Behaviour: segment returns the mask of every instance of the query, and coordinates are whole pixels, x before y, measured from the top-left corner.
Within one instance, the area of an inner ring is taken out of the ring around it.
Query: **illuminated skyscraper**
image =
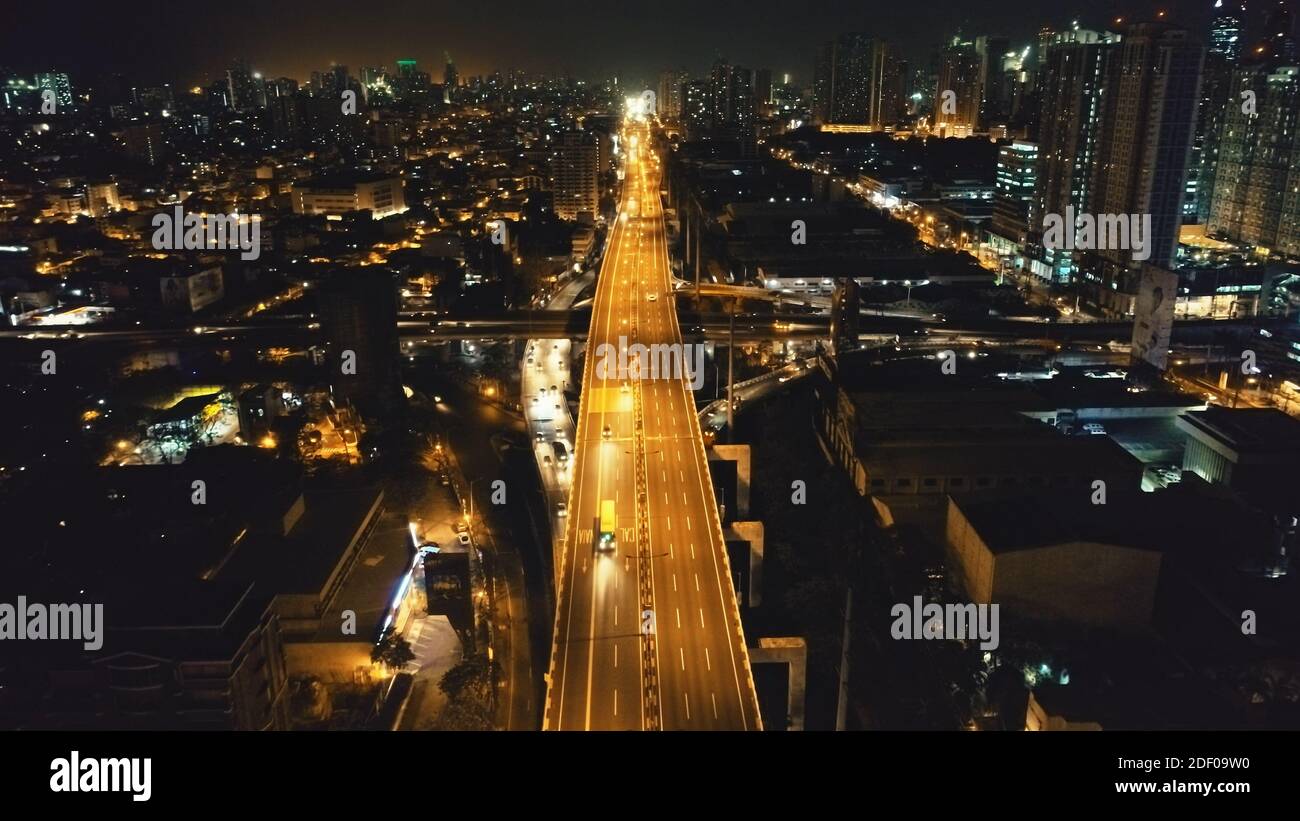
[[[419,71],[415,59],[400,59],[396,61],[397,75],[395,82],[397,93],[400,98],[407,99],[427,91],[430,81],[428,73]]]
[[[709,128],[710,122],[710,109],[709,105],[710,93],[709,82],[701,80],[693,80],[683,84],[682,99],[682,119],[690,138],[695,139]]]
[[[599,186],[598,182],[599,148],[596,139],[588,132],[572,131],[565,133],[552,158],[551,171],[553,178],[553,198],[556,215],[563,219],[576,221],[583,212],[594,218],[599,209]]]
[[[981,57],[972,43],[955,40],[941,51],[934,109],[933,129],[938,133],[948,136],[967,136],[972,133],[978,124],[981,95]]]
[[[1036,188],[1038,148],[1037,144],[1020,139],[999,148],[995,179],[994,205],[991,223],[993,232],[1011,240],[1016,244],[1023,244],[1028,231],[1028,219]]]
[[[74,100],[70,81],[67,74],[60,72],[44,72],[35,75],[35,86],[40,89],[53,91],[57,111],[70,111],[74,106]]]
[[[814,75],[814,119],[825,124],[863,125],[878,127],[893,123],[898,116],[900,105],[897,59],[887,42],[858,33],[847,33],[823,45],[819,52]]]
[[[1207,52],[1203,68],[1196,134],[1189,166],[1184,201],[1184,222],[1202,224],[1208,219],[1217,179],[1219,142],[1224,122],[1232,106],[1228,97],[1235,59],[1211,48]]]
[[[1085,254],[1084,274],[1098,285],[1099,305],[1118,315],[1128,314],[1136,293],[1138,271],[1146,264],[1168,268],[1174,259],[1182,218],[1186,176],[1196,127],[1204,47],[1187,31],[1167,23],[1138,23],[1127,28],[1123,41],[1107,50],[1103,73],[1104,93],[1102,97],[1088,202],[1089,213],[1150,216],[1150,232],[1145,238],[1145,255],[1140,259],[1135,243],[1119,243],[1131,247],[1108,247]]]
[[[1070,253],[1043,247],[1039,241],[1045,216],[1051,214],[1064,215],[1068,207],[1079,213],[1085,209],[1090,188],[1097,127],[1103,97],[1102,70],[1107,50],[1114,48],[1109,38],[1093,31],[1071,30],[1040,41],[1042,67],[1039,73],[1039,147],[1037,159],[1035,196],[1029,212],[1029,232],[1033,272],[1047,279],[1060,282],[1068,281],[1073,265]]]
[[[711,124],[714,129],[725,129],[752,130],[754,117],[753,73],[749,69],[729,64],[724,59],[714,63],[710,81],[710,114]]]
[[[666,120],[679,122],[683,114],[683,96],[685,84],[690,81],[690,74],[682,69],[663,71],[659,77],[657,106],[659,116]]]
[[[1219,139],[1216,181],[1207,230],[1241,242],[1250,243],[1285,255],[1300,256],[1300,143],[1300,67],[1272,62],[1243,65],[1233,71],[1229,96],[1239,100],[1243,91],[1253,92],[1257,103],[1253,114],[1236,105],[1228,106]]]
[[[1209,53],[1219,55],[1234,63],[1241,55],[1245,9],[1244,4],[1236,0],[1215,0],[1211,19]]]
[[[237,59],[227,71],[228,104],[231,109],[238,111],[249,111],[256,107],[256,91],[252,74],[245,59]]]

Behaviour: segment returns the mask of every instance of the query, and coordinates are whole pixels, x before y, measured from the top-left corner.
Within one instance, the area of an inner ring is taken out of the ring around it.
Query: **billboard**
[[[220,266],[200,271],[187,276],[165,277],[160,280],[163,304],[168,307],[196,312],[224,297],[224,283]]]
[[[1161,371],[1167,369],[1169,347],[1177,297],[1178,277],[1176,273],[1153,265],[1145,265],[1142,271],[1135,307],[1135,315],[1132,342],[1132,355],[1135,360],[1145,361]]]

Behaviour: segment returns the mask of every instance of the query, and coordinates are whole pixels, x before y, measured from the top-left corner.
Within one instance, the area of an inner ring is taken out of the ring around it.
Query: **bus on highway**
[[[596,550],[612,550],[616,548],[616,522],[615,501],[606,499],[601,502],[600,515],[597,525],[597,533]]]

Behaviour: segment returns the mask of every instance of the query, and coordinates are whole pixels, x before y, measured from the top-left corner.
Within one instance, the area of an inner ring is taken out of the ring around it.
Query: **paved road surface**
[[[695,409],[686,382],[670,373],[633,381],[598,369],[601,342],[681,343],[672,294],[659,192],[659,164],[643,148],[631,147],[623,202],[597,285],[576,438],[576,457],[544,728],[574,730],[615,729],[761,729],[761,722]],[[617,512],[616,549],[601,553],[592,548],[601,500],[613,500]],[[653,597],[654,643],[642,639],[643,610]],[[635,127],[623,144],[645,143],[645,130]],[[644,435],[637,433],[635,408],[639,393]],[[643,463],[643,486],[637,482],[637,458]],[[643,523],[648,542],[637,540]],[[637,559],[641,548],[649,558],[644,564]]]

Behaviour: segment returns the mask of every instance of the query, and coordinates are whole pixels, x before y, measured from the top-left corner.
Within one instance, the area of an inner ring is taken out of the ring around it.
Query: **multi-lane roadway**
[[[656,379],[599,367],[601,343],[681,344],[668,266],[666,239],[659,197],[659,163],[647,149],[645,127],[632,126],[622,144],[629,146],[623,200],[598,281],[589,338],[575,442],[576,449],[544,723],[546,729],[576,730],[635,729],[757,730],[762,725],[693,397],[681,373],[658,373]],[[604,500],[612,501],[616,516],[614,549],[597,550],[594,543]]]

